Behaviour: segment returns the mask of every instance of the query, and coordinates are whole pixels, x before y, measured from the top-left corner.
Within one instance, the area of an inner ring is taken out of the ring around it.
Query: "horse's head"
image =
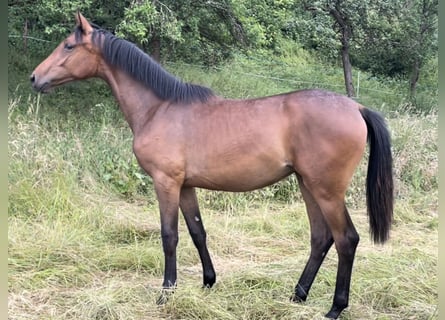
[[[37,66],[30,77],[33,88],[39,92],[46,93],[52,88],[74,80],[79,80],[89,78],[97,75],[99,63],[99,53],[97,48],[93,45],[92,40],[93,28],[89,22],[85,19],[81,13],[76,13],[76,27],[74,32],[59,44],[51,54],[41,63]]]

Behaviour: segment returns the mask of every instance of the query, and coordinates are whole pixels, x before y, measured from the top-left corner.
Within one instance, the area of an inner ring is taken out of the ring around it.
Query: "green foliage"
[[[93,4],[93,0],[77,0],[63,1],[40,0],[36,1],[25,1],[17,3],[8,4],[8,15],[10,19],[8,23],[8,32],[21,35],[26,21],[27,27],[32,30],[38,30],[43,33],[50,36],[50,39],[55,39],[63,37],[72,29],[74,13],[78,10],[84,12],[89,10]]]
[[[70,27],[69,21],[72,21],[73,15],[77,10],[81,11],[85,11],[90,8],[92,4],[92,0],[75,0],[55,2],[50,0],[40,0],[40,3],[38,7],[45,14],[41,16],[45,18],[38,22],[44,26],[44,32],[49,35],[54,35],[59,38],[61,38],[66,35],[68,30],[69,32],[72,28],[72,23]],[[65,21],[67,24],[63,24],[58,23],[54,24],[53,21]]]
[[[149,52],[153,50],[153,44],[159,41],[163,57],[174,55],[182,60],[190,62],[199,62],[210,65],[218,64],[229,57],[233,48],[242,45],[244,41],[242,26],[234,12],[236,6],[232,1],[210,2],[205,3],[200,1],[147,1],[134,1],[125,11],[124,17],[117,26],[118,35],[126,37],[138,43]]]
[[[182,42],[173,44],[169,43],[163,44],[163,54],[170,59],[172,56],[182,61],[193,63],[199,63],[203,65],[216,65],[232,57],[233,52],[238,48],[243,48],[246,44],[244,28],[237,13],[238,2],[229,0],[219,1],[200,1],[188,0],[186,1],[166,1],[164,2],[172,11],[176,13],[178,21],[182,22],[181,28]]]
[[[308,1],[302,0],[301,5],[303,10],[300,18],[297,22],[297,25],[302,31],[297,38],[308,48],[319,51],[320,55],[325,57],[326,61],[338,61],[340,49],[344,40],[350,41],[350,46],[354,47],[354,41],[357,41],[363,31],[364,21],[366,18],[372,1],[353,1],[347,0],[325,1],[320,0],[314,1]],[[347,37],[349,39],[344,39],[344,29],[346,26],[351,33]],[[335,17],[337,14],[342,21],[341,24]]]
[[[140,194],[146,194],[152,186],[151,184],[151,180],[148,179],[147,175],[142,172],[135,158],[131,157],[126,159],[117,153],[110,152],[110,150],[103,150],[104,153],[101,157],[99,164],[96,169],[99,176],[103,183],[114,187],[118,193],[130,198],[135,195]]]
[[[149,0],[145,0],[143,1],[133,1],[130,7],[125,8],[124,18],[122,20],[116,27],[117,35],[128,39],[140,44],[141,45],[146,46],[150,38],[154,36],[161,37],[165,40],[176,41],[182,41],[181,30],[182,22],[177,20],[175,13],[170,10],[167,6],[160,2]]]
[[[333,63],[339,60],[339,50],[344,34],[342,30],[343,26],[348,25],[351,31],[350,46],[350,58],[354,67],[366,70],[377,76],[405,78],[410,83],[406,87],[412,97],[412,103],[417,103],[417,81],[423,82],[420,71],[432,58],[437,56],[437,46],[438,0],[416,0],[408,3],[404,0],[392,1],[359,1],[337,0],[335,1],[302,1],[302,6],[306,12],[302,12],[298,15],[295,24],[302,32],[293,37],[309,49],[316,50],[318,55]],[[340,14],[343,23],[330,18]]]
[[[246,0],[237,2],[236,11],[248,38],[249,42],[252,47],[259,47],[274,48],[279,40],[286,35],[287,28],[295,18],[293,10],[295,6],[295,1],[285,0],[275,0],[271,1],[263,0]]]
[[[438,41],[437,43],[438,0],[415,0],[408,5],[403,1],[384,2],[369,9],[363,27],[362,34],[357,42],[357,49],[353,56],[358,67],[369,70],[374,73],[390,76],[407,75],[411,73],[414,63],[417,59],[421,59],[421,65],[437,54]]]
[[[103,0],[71,1],[58,1],[40,0],[36,1],[8,1],[8,39],[9,51],[15,51],[8,56],[14,68],[31,69],[28,61],[46,56],[56,44],[72,29],[74,13],[80,9],[89,20],[138,44],[145,50],[152,53],[159,51],[163,61],[182,61],[209,66],[214,66],[233,58],[239,51],[249,54],[263,50],[269,50],[280,53],[282,42],[291,40],[325,63],[339,65],[340,26],[331,19],[330,12],[334,9],[343,14],[346,20],[352,27],[352,33],[350,54],[354,69],[367,70],[377,76],[398,78],[407,82],[416,82],[416,68],[420,69],[419,83],[411,87],[411,103],[419,107],[431,95],[422,88],[437,86],[437,78],[432,81],[436,84],[425,83],[424,77],[429,75],[423,70],[430,68],[431,61],[437,60],[438,43],[437,38],[438,0],[416,0],[408,3],[404,0],[390,1],[358,1],[343,0],[329,1],[252,0],[234,1],[230,0],[218,1],[134,1],[108,2]],[[23,39],[22,35],[32,37]]]

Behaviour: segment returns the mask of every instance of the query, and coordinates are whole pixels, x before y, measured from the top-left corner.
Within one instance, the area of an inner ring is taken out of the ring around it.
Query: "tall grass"
[[[320,319],[331,305],[335,282],[337,258],[334,249],[328,254],[306,303],[296,305],[287,301],[309,255],[309,226],[295,179],[291,177],[267,188],[249,193],[225,193],[200,190],[198,195],[208,236],[208,243],[217,273],[217,284],[210,290],[200,288],[202,275],[198,256],[181,217],[178,253],[178,288],[164,307],[154,304],[160,291],[164,263],[161,242],[158,210],[150,179],[141,172],[131,151],[131,133],[113,101],[97,94],[85,99],[83,86],[76,84],[44,97],[13,94],[9,102],[8,152],[10,157],[9,176],[9,261],[9,319]],[[368,238],[368,224],[365,212],[364,184],[367,162],[366,156],[356,171],[346,201],[361,237],[353,274],[350,306],[343,314],[342,319],[437,319],[437,232],[438,228],[437,205],[438,192],[437,113],[433,111],[419,115],[403,107],[399,112],[400,101],[393,100],[387,114],[392,136],[396,185],[395,220],[389,243],[382,247],[373,245]],[[252,61],[239,60],[211,72],[184,65],[167,65],[174,72],[187,80],[207,84],[226,96],[243,97],[271,94],[294,88],[283,82],[238,73],[259,72]],[[269,68],[261,71],[269,77],[274,71]],[[252,71],[244,67],[251,63]]]

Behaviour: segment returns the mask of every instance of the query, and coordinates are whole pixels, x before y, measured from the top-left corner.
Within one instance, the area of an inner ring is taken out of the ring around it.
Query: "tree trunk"
[[[151,55],[153,59],[159,63],[160,62],[161,54],[160,49],[161,45],[161,41],[159,37],[156,36],[156,34],[154,34],[151,39],[151,50],[152,54]]]
[[[328,12],[335,20],[338,25],[341,36],[341,45],[342,43],[341,53],[343,66],[346,91],[349,98],[355,96],[355,92],[353,84],[352,73],[352,66],[350,62],[349,55],[349,42],[352,36],[352,29],[347,15],[343,14],[339,8],[335,7],[328,7]]]
[[[419,78],[420,70],[420,63],[419,58],[416,58],[413,65],[413,68],[410,80],[410,94],[411,98],[414,98],[416,94],[416,90],[417,84]]]
[[[151,55],[153,59],[159,63],[160,63],[161,55],[160,49],[161,47],[161,41],[158,32],[158,31],[156,27],[152,30],[152,34],[150,42],[151,48]],[[152,0],[152,3],[155,8],[157,8],[157,0]]]
[[[27,45],[28,29],[28,21],[29,20],[25,19],[24,27],[23,38],[23,44],[24,54],[27,54]]]
[[[342,46],[341,53],[343,66],[345,85],[348,98],[349,97],[354,97],[355,95],[355,90],[353,85],[352,70],[352,66],[350,62],[349,55],[349,44],[347,39],[344,39],[344,42]]]

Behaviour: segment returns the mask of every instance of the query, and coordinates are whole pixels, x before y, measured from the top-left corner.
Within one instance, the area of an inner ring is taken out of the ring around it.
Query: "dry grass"
[[[9,319],[320,319],[330,306],[334,288],[336,264],[335,250],[330,252],[317,278],[307,303],[298,306],[287,301],[308,255],[308,229],[303,207],[299,204],[247,210],[236,215],[224,215],[207,209],[204,216],[209,238],[209,246],[217,272],[217,284],[210,290],[201,289],[201,269],[198,257],[182,220],[180,226],[181,239],[178,248],[178,289],[163,308],[155,305],[162,279],[163,261],[160,240],[157,208],[147,208],[138,203],[129,204],[118,200],[99,197],[89,201],[87,220],[97,220],[97,225],[75,225],[67,218],[62,221],[24,220],[14,217],[10,218],[10,232]],[[390,242],[383,247],[375,247],[364,235],[358,249],[351,291],[351,306],[344,313],[342,319],[437,319],[437,229],[427,227],[431,218],[425,217],[423,222],[396,223]],[[365,213],[353,211],[353,218],[361,234],[367,235],[367,223]]]

